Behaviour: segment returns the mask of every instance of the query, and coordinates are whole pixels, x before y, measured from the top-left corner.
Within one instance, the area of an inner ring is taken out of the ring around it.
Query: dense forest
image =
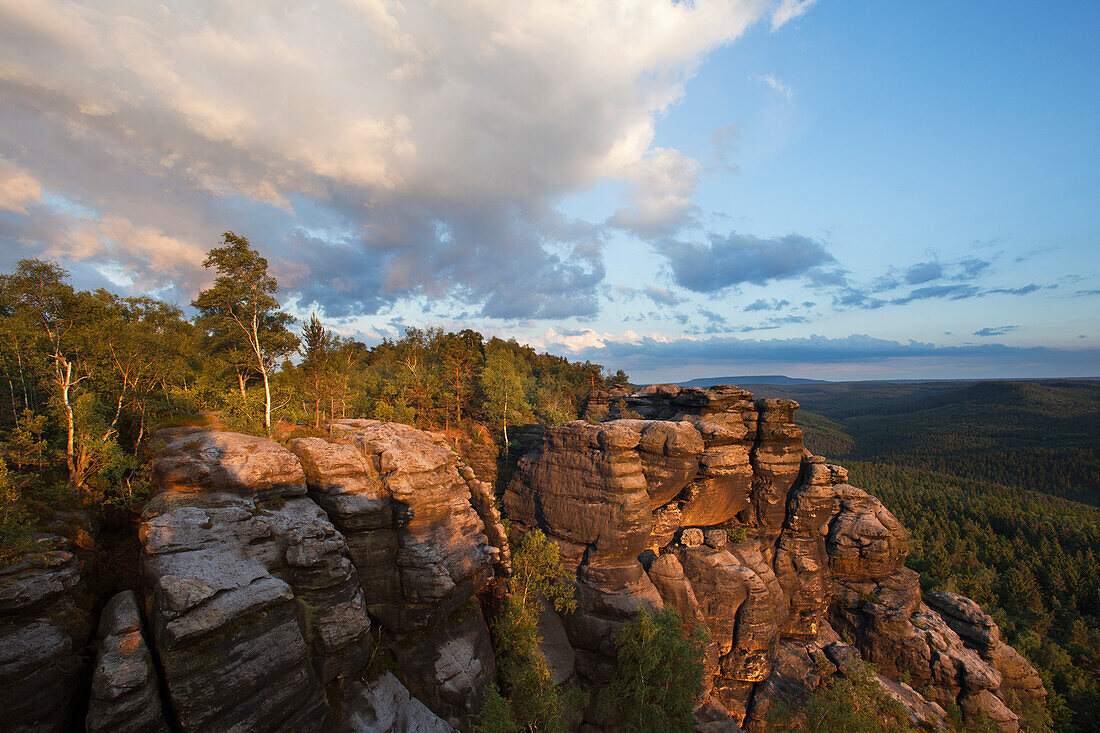
[[[852,482],[876,494],[898,517],[910,533],[911,545],[908,565],[919,572],[925,590],[951,590],[972,597],[997,620],[1007,641],[1034,663],[1052,694],[1048,706],[1058,730],[1094,730],[1100,711],[1100,509],[1043,494],[984,481],[969,480],[886,463],[847,462]]]
[[[335,333],[314,316],[303,325],[279,308],[278,285],[246,238],[227,232],[222,246],[211,250],[205,264],[216,278],[194,301],[192,318],[173,305],[150,298],[124,298],[103,290],[75,290],[65,269],[42,260],[23,260],[0,280],[0,402],[0,559],[12,558],[27,547],[34,529],[58,528],[64,517],[82,513],[93,518],[113,509],[124,513],[138,509],[149,491],[140,448],[155,427],[208,420],[238,431],[281,438],[325,429],[330,418],[366,417],[403,422],[424,428],[461,431],[482,423],[505,443],[509,424],[534,422],[555,423],[575,418],[584,398],[592,388],[625,381],[625,375],[606,376],[599,364],[578,363],[469,330],[451,334],[438,328],[407,329],[402,337],[371,346]]]
[[[905,525],[912,539],[908,565],[919,572],[925,589],[954,590],[973,598],[995,617],[1008,641],[1035,664],[1052,694],[1048,705],[1056,731],[1095,731],[1100,713],[1100,510],[1094,506],[1100,499],[1100,383],[1093,381],[1035,381],[1029,382],[845,383],[749,387],[760,396],[792,396],[804,405],[795,418],[806,431],[807,447],[850,468],[851,482],[877,495]]]
[[[800,401],[799,420],[810,429],[809,448],[837,459],[874,460],[925,469],[954,476],[1031,489],[1093,504],[1100,504],[1100,382],[1085,380],[898,383],[878,382],[749,387],[761,396],[785,396]]]

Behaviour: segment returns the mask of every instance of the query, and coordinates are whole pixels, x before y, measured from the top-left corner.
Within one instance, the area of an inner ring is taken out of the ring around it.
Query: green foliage
[[[267,260],[252,249],[248,239],[227,231],[223,236],[223,246],[210,250],[203,264],[208,269],[213,268],[218,274],[214,284],[201,292],[191,304],[201,313],[197,323],[206,335],[210,349],[221,352],[241,381],[246,372],[258,372],[264,385],[264,428],[270,436],[272,429],[272,400],[269,378],[276,365],[297,349],[299,341],[288,329],[296,319],[280,310],[276,296],[279,288],[275,278],[269,274]]]
[[[39,415],[29,408],[24,408],[11,432],[6,445],[9,455],[16,467],[40,468],[46,465],[50,457],[50,449],[45,436],[48,426],[48,417],[44,415]]]
[[[519,729],[509,701],[502,696],[496,684],[491,684],[484,700],[480,711],[475,720],[471,733],[512,733]]]
[[[812,694],[796,701],[778,700],[770,710],[767,718],[770,731],[807,731],[811,733],[822,731],[843,731],[847,733],[916,733],[916,729],[909,723],[908,715],[901,704],[888,697],[874,681],[871,668],[866,665],[859,665],[847,676],[827,676]]]
[[[540,649],[542,638],[538,628],[538,619],[544,603],[548,603],[561,612],[572,612],[576,607],[571,576],[562,568],[557,546],[540,531],[534,530],[526,534],[513,554],[513,572],[503,610],[493,621],[493,633],[498,660],[514,717],[519,726],[525,729],[560,733],[570,730],[573,722],[577,721],[588,696],[577,688],[562,690],[555,685],[550,667]],[[487,724],[487,718],[481,717],[478,724]]]
[[[10,564],[33,546],[31,535],[33,528],[32,520],[21,503],[21,493],[14,484],[4,461],[0,458],[0,567]]]
[[[702,688],[704,655],[708,637],[701,627],[686,628],[678,612],[670,607],[654,615],[642,606],[633,620],[615,635],[617,662],[616,678],[601,693],[600,702],[604,710],[609,711],[622,729],[647,733],[671,733],[691,729],[693,707]]]

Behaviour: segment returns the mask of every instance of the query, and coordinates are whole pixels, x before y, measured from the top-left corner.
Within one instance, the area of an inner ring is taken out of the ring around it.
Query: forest
[[[301,324],[278,306],[278,284],[263,259],[245,238],[226,232],[222,246],[212,249],[204,263],[215,279],[192,303],[194,314],[189,318],[179,307],[151,298],[124,298],[104,290],[75,290],[65,269],[43,260],[23,260],[0,278],[0,439],[4,451],[0,466],[0,561],[13,559],[28,547],[33,533],[90,513],[93,521],[111,517],[121,521],[140,508],[150,489],[141,447],[154,428],[210,421],[239,432],[282,438],[324,430],[331,418],[365,417],[402,422],[428,429],[463,432],[483,424],[506,445],[508,425],[533,422],[556,423],[576,418],[583,399],[593,388],[626,381],[626,374],[607,375],[599,364],[578,363],[470,330],[452,333],[436,328],[407,328],[403,336],[371,346],[338,334],[314,316]]]

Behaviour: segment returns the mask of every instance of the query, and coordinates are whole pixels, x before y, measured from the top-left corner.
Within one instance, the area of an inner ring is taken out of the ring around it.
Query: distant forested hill
[[[795,417],[807,431],[810,450],[835,458],[880,461],[1042,492],[1095,504],[1100,503],[1100,381],[1051,381],[889,383],[877,382],[777,386],[746,385],[759,396],[786,396],[800,401],[802,408]]]

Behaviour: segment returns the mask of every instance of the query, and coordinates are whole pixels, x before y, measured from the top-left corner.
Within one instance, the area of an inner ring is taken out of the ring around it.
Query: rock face
[[[147,612],[169,696],[182,730],[276,729],[323,730],[330,716],[323,685],[360,670],[366,663],[372,643],[364,595],[344,540],[318,506],[306,497],[305,477],[293,454],[271,441],[233,434],[201,432],[181,436],[167,444],[167,455],[157,461],[157,475],[165,478],[164,488],[147,506],[139,532]],[[197,477],[207,488],[185,484],[187,476]]]
[[[153,466],[158,495],[147,505],[140,529],[145,609],[174,721],[181,730],[332,730],[343,718],[346,699],[373,700],[356,715],[362,730],[403,730],[406,723],[451,730],[437,715],[466,728],[496,670],[486,624],[473,596],[506,561],[504,531],[487,485],[479,481],[439,436],[401,425],[349,420],[332,424],[332,437],[291,440],[290,449],[265,439],[216,431],[175,430],[155,436],[164,444]],[[357,679],[370,659],[373,646],[383,633],[389,634],[413,692],[436,713],[431,715],[413,714],[408,692],[363,687]]]
[[[505,514],[522,529],[541,528],[559,545],[567,565],[576,572],[577,612],[565,622],[581,682],[597,686],[614,672],[613,634],[640,607],[674,606],[684,618],[705,624],[712,641],[706,657],[708,693],[696,721],[700,729],[715,727],[717,711],[750,730],[763,730],[764,715],[777,695],[789,697],[814,689],[822,674],[844,674],[849,660],[861,658],[878,666],[877,685],[909,710],[915,725],[941,728],[946,704],[958,704],[965,715],[984,714],[1005,731],[1019,730],[1018,720],[1006,701],[1039,699],[1046,694],[1032,667],[1000,640],[995,624],[970,600],[949,594],[931,594],[923,603],[916,574],[904,567],[909,541],[899,522],[878,500],[847,482],[847,472],[807,453],[792,418],[797,402],[759,399],[733,386],[698,389],[654,384],[633,394],[607,392],[590,399],[587,417],[600,423],[578,421],[552,428],[520,459],[504,497]],[[854,647],[841,643],[835,626],[854,640]]]
[[[342,733],[452,733],[453,728],[435,715],[422,702],[410,696],[409,691],[389,672],[369,685],[358,683],[353,686],[338,730]]]
[[[75,556],[66,550],[49,548],[60,543],[60,537],[40,537],[43,549],[28,554],[15,564],[0,571],[0,706],[3,710],[4,728],[10,731],[59,731],[68,729],[75,712],[72,708],[77,692],[77,682],[90,629],[89,609]]]
[[[466,465],[440,435],[371,420],[339,420],[328,437],[297,438],[288,443],[194,427],[156,433],[152,477],[156,492],[140,520],[141,592],[122,592],[107,602],[101,616],[87,711],[74,709],[89,636],[91,599],[83,592],[78,560],[54,538],[43,538],[43,550],[0,572],[0,698],[6,731],[67,730],[83,719],[88,731],[467,731],[498,670],[478,595],[493,577],[511,573],[509,539],[488,474],[492,460]],[[790,400],[759,400],[735,386],[703,390],[656,384],[634,393],[619,389],[593,395],[585,421],[514,429],[523,450],[503,497],[503,510],[517,532],[540,528],[556,543],[575,582],[577,610],[565,617],[546,607],[538,622],[554,681],[596,688],[615,673],[614,634],[641,608],[671,607],[709,632],[704,695],[694,717],[697,731],[764,731],[769,709],[811,691],[828,675],[866,675],[926,730],[942,729],[948,705],[993,720],[1002,731],[1017,732],[1019,704],[1042,702],[1047,693],[1034,669],[1002,639],[995,623],[974,601],[952,593],[921,594],[918,575],[905,567],[909,541],[901,525],[878,500],[848,483],[848,472],[804,451]],[[366,673],[378,644],[385,644],[401,671],[368,681]],[[587,730],[608,730],[595,704],[586,715]]]
[[[136,597],[131,590],[114,595],[103,610],[99,630],[99,652],[95,666],[86,729],[90,733],[113,731],[120,733],[157,733],[168,730],[161,706],[155,668],[142,631],[142,621]]]
[[[325,510],[348,541],[351,557],[370,592],[367,602],[371,614],[396,634],[408,634],[439,622],[472,597],[491,577],[493,564],[500,559],[502,548],[490,544],[485,532],[485,522],[473,506],[471,487],[483,500],[486,490],[440,436],[402,425],[368,420],[341,420],[332,424],[333,439],[304,438],[291,441],[289,446],[304,467],[311,497]],[[489,519],[498,542],[503,533],[499,516]],[[492,508],[492,501],[481,502],[486,512]]]

